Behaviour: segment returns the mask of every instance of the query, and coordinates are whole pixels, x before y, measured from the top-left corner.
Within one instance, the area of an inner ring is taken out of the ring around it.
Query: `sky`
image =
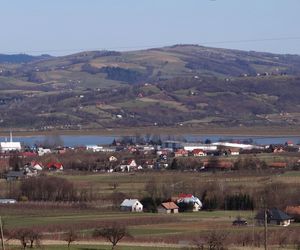
[[[206,46],[279,53],[300,54],[300,30],[298,26],[300,22],[300,0],[42,0],[0,0],[0,53],[12,54],[17,53],[63,55],[85,50],[133,50],[167,46],[177,44],[197,44]]]

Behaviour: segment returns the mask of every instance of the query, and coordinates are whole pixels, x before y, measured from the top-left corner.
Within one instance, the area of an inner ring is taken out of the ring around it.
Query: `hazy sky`
[[[1,27],[0,46],[0,53],[23,53],[35,54],[48,53],[56,55],[68,54],[83,50],[101,49],[122,50],[127,50],[187,43],[200,44],[208,46],[272,52],[300,54],[300,14],[300,0],[162,0],[0,0],[0,23]]]

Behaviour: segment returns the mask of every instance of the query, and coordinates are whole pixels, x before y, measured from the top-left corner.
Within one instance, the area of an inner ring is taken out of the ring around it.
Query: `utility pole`
[[[2,218],[0,215],[0,226],[1,236],[1,240],[2,250],[5,250],[4,240],[3,229]]]
[[[267,247],[267,210],[265,207],[264,212],[264,246],[265,250],[269,249]]]

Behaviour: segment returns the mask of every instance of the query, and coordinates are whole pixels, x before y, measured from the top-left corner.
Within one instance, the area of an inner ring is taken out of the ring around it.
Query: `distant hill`
[[[26,63],[34,61],[44,59],[48,59],[52,57],[49,55],[33,56],[25,54],[14,54],[10,55],[4,54],[0,54],[0,63]]]
[[[51,57],[47,56],[35,57],[20,54],[19,63],[10,58],[10,63],[0,63],[0,126],[5,127],[25,127],[46,130],[55,128],[60,129],[130,127],[139,126],[224,126],[300,126],[300,55],[283,55],[268,53],[211,48],[195,45],[173,45],[175,46],[128,52],[106,51],[88,51],[60,57]]]

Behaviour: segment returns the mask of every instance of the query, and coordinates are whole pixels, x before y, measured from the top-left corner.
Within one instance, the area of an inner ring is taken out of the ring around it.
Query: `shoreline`
[[[175,136],[186,135],[204,135],[237,136],[253,136],[257,137],[261,136],[268,137],[295,136],[300,136],[300,127],[283,128],[281,127],[253,127],[249,128],[245,127],[223,128],[218,127],[212,128],[168,127],[141,127],[137,128],[130,128],[102,129],[71,130],[36,131],[28,130],[12,129],[13,135],[15,137],[47,136],[55,135],[78,136],[96,135],[101,136],[131,136],[151,134],[158,135],[171,135]],[[9,137],[10,130],[0,130],[0,137]]]

